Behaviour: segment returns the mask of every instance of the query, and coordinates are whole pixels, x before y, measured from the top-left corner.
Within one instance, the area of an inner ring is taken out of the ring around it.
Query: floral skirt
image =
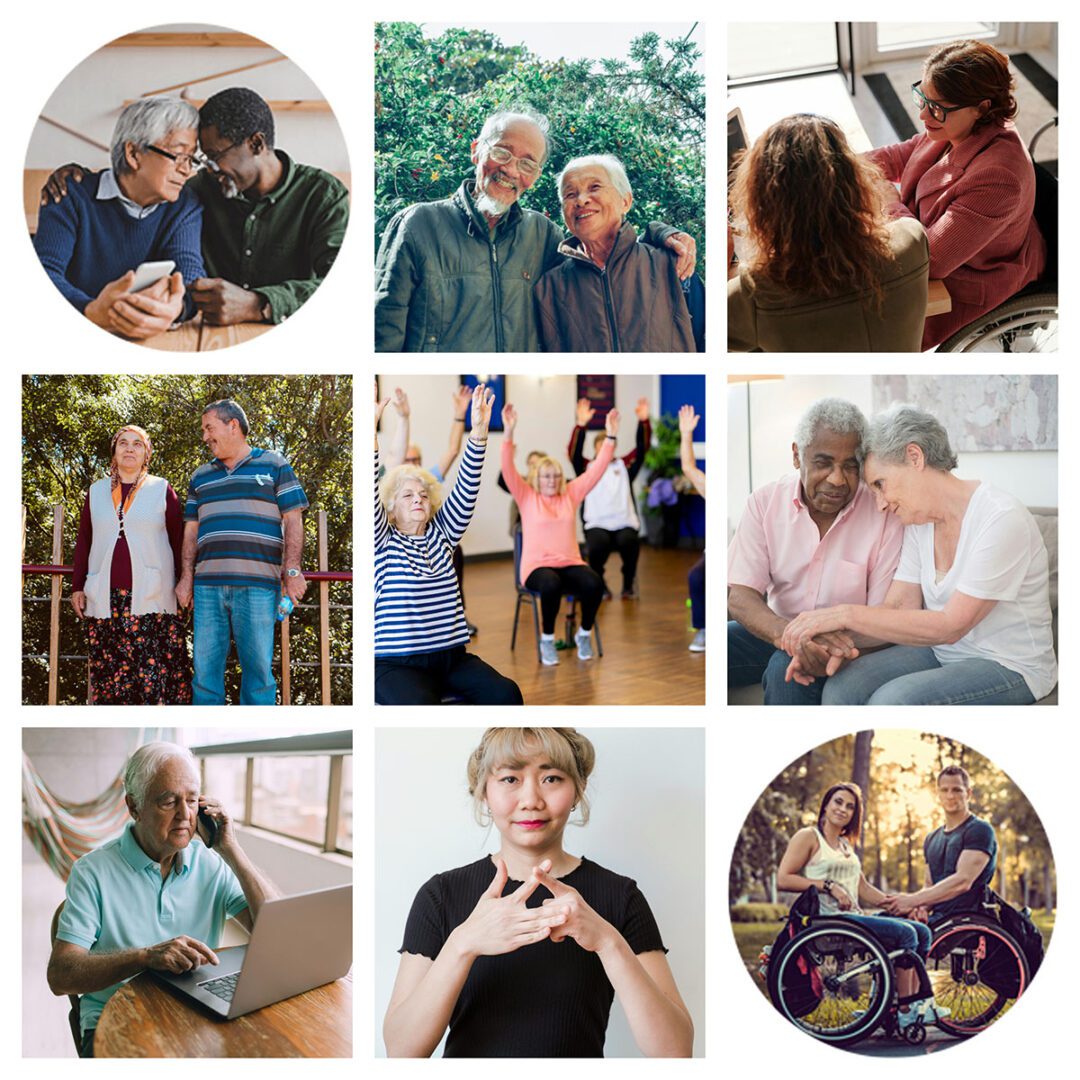
[[[111,618],[106,619],[88,618],[90,680],[92,704],[141,705],[192,704],[191,666],[182,622],[179,616],[166,613],[154,613],[135,616],[131,614],[131,592],[125,589],[112,589],[110,595]]]

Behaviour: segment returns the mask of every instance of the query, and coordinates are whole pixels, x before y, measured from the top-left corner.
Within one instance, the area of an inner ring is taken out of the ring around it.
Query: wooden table
[[[229,326],[213,326],[203,322],[199,314],[175,330],[170,330],[142,342],[144,346],[157,350],[191,352],[211,351],[225,348],[251,340],[272,329],[274,325],[266,323],[242,323]]]
[[[352,975],[233,1020],[222,1019],[186,999],[144,972],[119,988],[107,1002],[96,1029],[94,1057],[173,1057],[352,1057]]]

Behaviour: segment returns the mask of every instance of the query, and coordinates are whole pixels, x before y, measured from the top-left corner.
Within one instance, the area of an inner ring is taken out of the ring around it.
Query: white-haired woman
[[[480,383],[472,394],[472,428],[452,491],[443,504],[434,476],[414,465],[401,465],[389,471],[379,485],[380,459],[377,433],[375,439],[374,534],[375,546],[375,701],[385,705],[439,704],[449,695],[473,704],[519,705],[524,703],[517,684],[465,649],[469,636],[452,553],[472,518],[479,487],[494,394]],[[379,402],[377,385],[374,402],[375,429],[390,398]]]
[[[71,602],[77,616],[87,624],[90,692],[92,704],[135,705],[190,704],[192,699],[191,663],[174,593],[182,562],[183,508],[169,482],[148,472],[154,447],[145,429],[131,424],[120,427],[111,440],[110,474],[91,485],[84,500],[75,547]]]
[[[202,206],[185,185],[197,166],[198,109],[180,98],[150,97],[135,101],[120,113],[111,141],[111,167],[86,176],[82,183],[67,185],[67,197],[41,206],[34,247],[44,268],[62,295],[94,324],[128,339],[145,339],[168,329],[174,323],[195,314],[184,285],[206,275],[201,252]],[[174,272],[135,292],[130,291],[141,263],[173,261]]]
[[[430,1057],[449,1026],[444,1057],[602,1057],[612,999],[617,993],[637,1046],[647,1057],[690,1057],[694,1027],[668,964],[660,930],[643,894],[633,880],[563,850],[563,832],[576,809],[588,821],[587,782],[596,760],[592,743],[573,728],[489,728],[469,759],[467,773],[478,821],[495,825],[501,840],[499,853],[434,876],[418,892],[405,926],[399,970],[382,1029],[387,1051],[391,1057]]]
[[[944,426],[931,413],[899,404],[871,421],[863,475],[881,510],[895,514],[906,527],[900,563],[881,606],[847,604],[800,613],[784,630],[781,646],[794,656],[803,642],[828,631],[849,630],[857,647],[892,643],[894,647],[861,656],[830,678],[823,691],[822,704],[967,705],[1030,704],[1050,693],[1058,678],[1053,646],[1047,552],[1035,520],[1019,499],[987,483],[953,476],[957,461]],[[803,681],[798,662],[793,659],[787,676]]]
[[[673,254],[637,242],[637,233],[625,220],[634,198],[622,163],[613,155],[593,155],[568,161],[557,180],[565,224],[573,236],[558,247],[565,261],[542,277],[534,289],[542,349],[546,351],[605,352],[695,352],[696,348],[690,315]]]

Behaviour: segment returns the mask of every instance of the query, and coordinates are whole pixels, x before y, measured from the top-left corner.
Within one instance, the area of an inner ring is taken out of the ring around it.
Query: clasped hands
[[[925,923],[929,920],[929,907],[916,901],[914,894],[886,894],[885,899],[881,906],[886,913],[892,916],[902,917]]]
[[[795,681],[802,685],[810,685],[818,677],[827,677],[836,673],[845,660],[854,660],[860,653],[845,625],[841,606],[804,612],[789,622],[780,636],[777,646],[792,657],[785,674],[785,681]]]
[[[508,879],[505,862],[497,857],[495,876],[470,915],[454,932],[464,953],[473,956],[505,954],[547,938],[556,943],[572,937],[585,951],[598,952],[611,942],[614,928],[590,907],[576,890],[550,875],[551,862],[546,858],[533,868],[528,879],[513,892],[504,897],[502,893]],[[537,907],[529,908],[526,902],[541,884],[553,895]]]
[[[138,292],[130,292],[135,276],[134,271],[129,271],[120,278],[105,285],[96,297],[85,306],[84,313],[88,319],[104,329],[132,340],[144,340],[168,330],[182,313],[185,290],[181,274],[176,271]]]

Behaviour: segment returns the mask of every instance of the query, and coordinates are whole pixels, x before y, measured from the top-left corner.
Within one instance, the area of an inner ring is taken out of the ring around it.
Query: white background
[[[655,916],[680,993],[695,1019],[704,1015],[704,966],[701,946],[705,938],[704,875],[704,732],[700,729],[667,728],[581,729],[596,748],[596,766],[587,786],[591,818],[585,827],[568,826],[564,835],[564,849],[636,881]],[[500,849],[499,831],[477,825],[467,789],[466,764],[483,733],[483,728],[397,729],[381,727],[376,731],[375,909],[375,1010],[372,1021],[379,1032],[398,966],[405,920],[417,892],[434,874],[469,864]],[[624,1016],[616,1001],[604,1048],[607,1057],[639,1057]],[[695,1055],[707,1044],[704,1031],[695,1035]]]
[[[357,403],[364,408],[363,378],[387,365],[372,355],[370,291],[374,244],[371,219],[371,23],[374,18],[445,19],[452,15],[445,2],[390,4],[265,0],[256,6],[224,0],[151,8],[56,0],[49,4],[15,4],[4,13],[5,128],[0,171],[0,242],[5,323],[0,425],[9,464],[5,477],[9,525],[4,563],[12,583],[19,542],[15,513],[20,372],[215,371],[225,365],[243,372],[350,371],[358,374]],[[334,272],[300,314],[269,335],[218,357],[143,352],[95,331],[59,298],[38,265],[26,235],[22,206],[22,164],[37,114],[60,80],[90,52],[120,34],[181,17],[253,33],[285,50],[315,81],[333,108],[349,146],[356,212]],[[1004,1023],[972,1041],[926,1059],[871,1063],[814,1043],[783,1023],[746,981],[727,921],[727,865],[739,825],[761,789],[778,770],[807,748],[862,726],[908,725],[908,718],[820,710],[809,716],[742,714],[722,706],[724,653],[715,633],[706,707],[675,710],[595,707],[568,717],[565,709],[532,708],[528,723],[574,723],[585,727],[670,724],[707,726],[707,1014],[695,1024],[707,1029],[710,1061],[560,1063],[538,1067],[558,1077],[723,1075],[764,1079],[870,1071],[906,1077],[1000,1076],[1068,1072],[1073,1065],[1077,902],[1075,809],[1076,703],[1068,673],[1075,669],[1074,580],[1066,565],[1062,578],[1063,704],[1051,713],[935,713],[934,725],[944,734],[963,739],[1001,765],[1028,794],[1047,826],[1057,859],[1060,900],[1054,945],[1029,994]],[[788,0],[738,11],[697,4],[661,14],[654,2],[597,0],[585,10],[518,4],[516,18],[646,21],[661,16],[705,20],[710,118],[710,224],[722,220],[724,161],[720,129],[725,73],[725,17],[805,19],[806,5]],[[363,753],[373,754],[372,709],[359,707],[350,712],[357,727],[357,899],[354,1045],[357,1062],[319,1062],[306,1072],[352,1080],[372,1069],[374,886],[371,841],[363,826]],[[140,720],[120,710],[65,709],[61,718],[19,707],[19,607],[13,588],[7,595],[0,677],[5,709],[9,793],[2,850],[9,870],[19,859],[17,762],[20,725],[137,724]],[[860,374],[898,369],[930,373],[943,368],[944,358],[907,356],[892,361],[804,355],[752,367],[784,373]],[[19,1061],[20,1006],[15,976],[1,991],[0,1057],[12,1075],[55,1077],[72,1073],[69,1063]],[[747,370],[746,358],[726,359],[720,285],[714,273],[710,304],[712,351],[696,370],[709,371],[709,411],[716,424],[725,408],[725,373]],[[719,573],[726,501],[722,440],[714,435],[708,520],[715,547],[710,602],[715,627],[722,611],[723,582]],[[1076,15],[1057,2],[1032,6],[1032,19],[1061,19],[1062,111],[1068,125],[1080,112],[1069,61],[1076,56]],[[1059,371],[1062,416],[1077,416],[1075,320],[1067,314],[1061,338],[1065,351],[1039,368]],[[297,1075],[293,1062],[229,1061],[194,1066],[204,1077]],[[395,1074],[476,1077],[478,1062],[379,1063]],[[897,18],[896,4],[860,2],[817,6],[814,17]],[[371,566],[369,507],[357,498],[357,566]],[[1069,491],[1077,425],[1064,422],[1061,439],[1063,490]],[[14,879],[2,897],[10,941],[21,914]],[[1061,176],[1077,177],[1076,138],[1062,138]],[[1063,545],[1076,544],[1074,505],[1066,498],[1061,507]],[[620,359],[619,372],[647,374],[657,369],[654,357]],[[461,723],[437,711],[409,710],[408,724]],[[943,17],[995,17],[984,5],[952,4]],[[358,666],[354,700],[371,701],[371,666]],[[537,358],[505,358],[503,372],[536,374]],[[178,1076],[194,1068],[180,1061],[154,1064],[155,1075]],[[1063,250],[1075,251],[1076,226],[1067,214],[1062,220]],[[1075,296],[1069,259],[1061,268],[1062,294]],[[359,452],[356,492],[364,492],[369,462]],[[354,601],[363,609],[372,598],[361,573]],[[358,619],[358,657],[369,648],[364,619]],[[287,713],[267,713],[259,725],[290,724]],[[181,709],[153,723],[190,724]],[[366,418],[360,416],[358,450],[365,450]],[[956,356],[948,370],[965,371],[970,363]],[[458,372],[462,358],[445,361],[447,371]],[[487,369],[491,359],[476,357],[470,366]]]

